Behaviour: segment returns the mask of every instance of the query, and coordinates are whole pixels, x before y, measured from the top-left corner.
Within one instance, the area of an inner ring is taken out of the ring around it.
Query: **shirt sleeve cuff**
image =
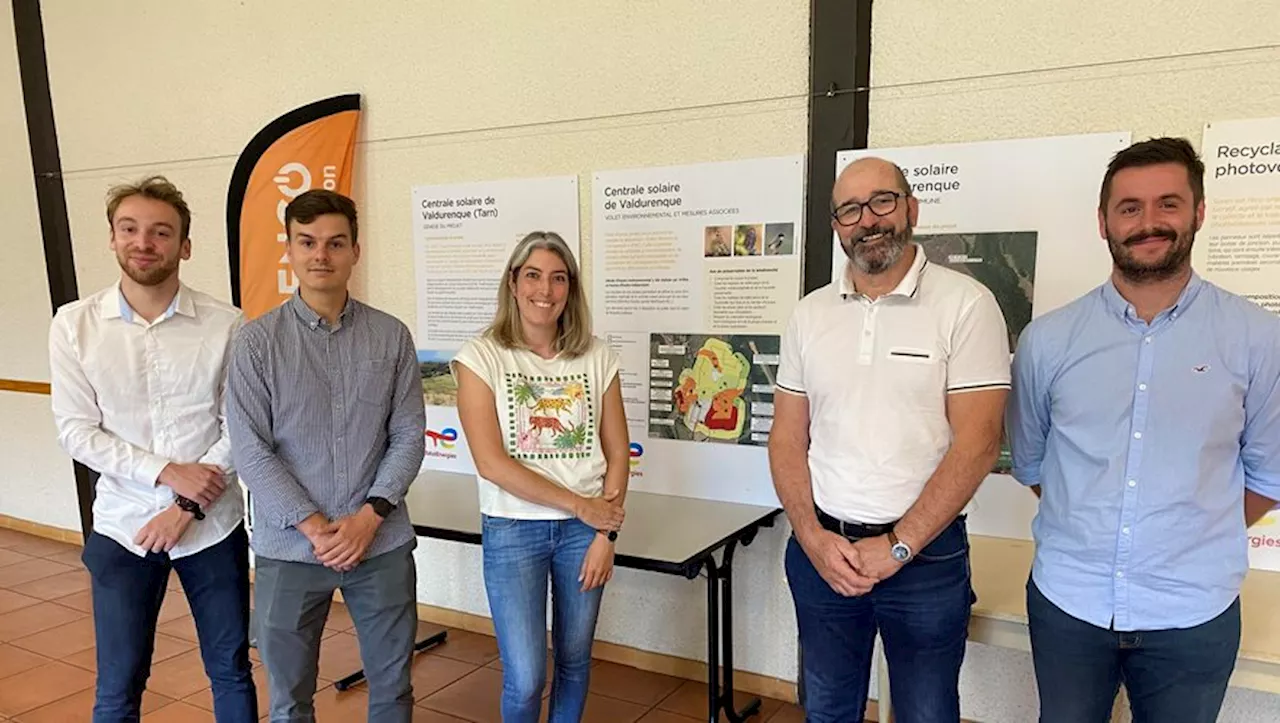
[[[1040,474],[1041,470],[1037,467],[1014,467],[1012,471],[1012,475],[1016,481],[1025,486],[1038,486],[1040,483]]]
[[[147,455],[138,465],[135,475],[136,481],[151,486],[155,486],[162,471],[169,464],[169,460],[155,455]]]
[[[1254,477],[1246,477],[1245,484],[1245,488],[1249,491],[1275,501],[1280,502],[1280,480],[1272,479],[1262,479]]]
[[[282,515],[279,527],[283,529],[295,528],[297,524],[320,511],[313,505],[303,505],[296,507]]]
[[[375,484],[370,490],[367,497],[378,497],[386,500],[394,506],[399,506],[403,500],[404,494],[398,489],[388,485]]]

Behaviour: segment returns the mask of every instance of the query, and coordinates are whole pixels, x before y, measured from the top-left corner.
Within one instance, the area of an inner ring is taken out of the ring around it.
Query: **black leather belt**
[[[838,519],[815,507],[818,519],[823,528],[849,538],[858,539],[862,538],[875,537],[886,534],[894,528],[896,521],[887,523],[870,524],[847,522]]]

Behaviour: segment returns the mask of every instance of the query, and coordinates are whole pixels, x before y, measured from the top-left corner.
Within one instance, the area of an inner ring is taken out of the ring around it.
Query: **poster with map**
[[[1033,309],[1037,231],[1021,232],[984,232],[917,235],[914,239],[920,243],[929,261],[971,276],[992,291],[1004,315],[1009,333],[1009,349],[1016,349],[1018,339],[1022,331],[1031,321]]]
[[[724,335],[658,334],[650,334],[649,381],[650,392],[648,432],[651,438],[748,445],[766,445],[773,418],[774,381],[779,361],[780,337],[773,335]]]
[[[673,166],[600,171],[592,176],[592,311],[595,331],[621,358],[619,381],[631,445],[631,488],[642,491],[762,505],[778,504],[766,456],[773,418],[773,384],[779,356],[779,338],[801,294],[805,201],[805,160],[798,155]]]

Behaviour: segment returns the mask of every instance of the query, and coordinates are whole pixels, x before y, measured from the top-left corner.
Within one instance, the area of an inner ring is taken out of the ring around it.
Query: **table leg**
[[[720,585],[717,565],[713,557],[707,560],[705,567],[707,580],[707,633],[708,655],[708,692],[709,722],[717,723],[721,704],[719,683],[720,675],[720,660],[721,644],[719,636],[720,630]]]
[[[725,548],[719,573],[721,588],[721,635],[723,675],[723,689],[721,693],[721,703],[726,719],[732,723],[741,723],[760,712],[762,702],[758,697],[754,698],[740,711],[735,708],[733,676],[734,672],[733,661],[732,572],[732,560],[737,541],[731,541]]]
[[[415,643],[413,650],[413,654],[435,647],[445,642],[447,637],[447,631],[441,631]],[[363,668],[339,680],[334,683],[335,688],[340,691],[344,691],[357,684],[365,678]]]

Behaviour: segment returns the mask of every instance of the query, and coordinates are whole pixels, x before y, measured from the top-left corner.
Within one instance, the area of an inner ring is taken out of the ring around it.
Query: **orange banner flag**
[[[227,213],[228,248],[233,303],[241,308],[250,320],[279,305],[295,292],[297,282],[285,258],[286,233],[283,220],[285,208],[292,199],[312,188],[324,188],[351,196],[354,154],[360,111],[360,95],[350,94],[325,99],[296,109],[274,120],[253,138],[238,159],[229,187]]]

